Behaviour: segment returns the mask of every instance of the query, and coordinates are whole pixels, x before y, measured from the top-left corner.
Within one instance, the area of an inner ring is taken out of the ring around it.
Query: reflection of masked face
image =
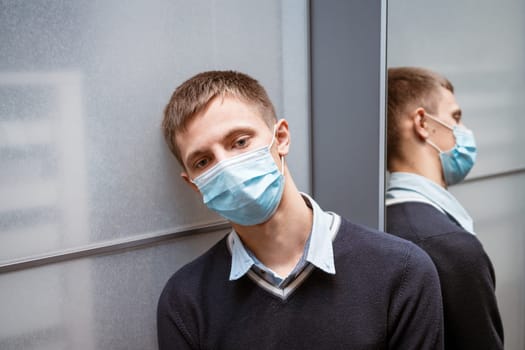
[[[472,131],[456,125],[452,127],[438,119],[430,115],[426,114],[426,116],[441,124],[452,131],[455,138],[455,145],[450,151],[442,151],[431,141],[427,139],[427,142],[436,149],[439,153],[446,185],[453,185],[458,183],[464,179],[474,165],[476,159],[477,151],[474,135]]]
[[[199,188],[206,206],[232,222],[246,226],[259,224],[268,220],[276,211],[282,197],[284,186],[284,176],[278,168],[270,151],[275,138],[275,132],[270,145],[259,148],[222,161],[192,181]],[[282,157],[282,164],[284,173],[284,157]]]

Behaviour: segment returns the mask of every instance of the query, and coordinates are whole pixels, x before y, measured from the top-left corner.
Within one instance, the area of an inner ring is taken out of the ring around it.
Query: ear
[[[290,143],[290,134],[288,124],[285,119],[280,119],[276,125],[276,137],[277,149],[280,156],[285,156],[289,153]]]
[[[412,117],[413,129],[417,137],[418,137],[422,140],[426,140],[430,135],[428,123],[428,119],[426,116],[425,108],[420,107],[413,111]]]
[[[196,192],[200,194],[200,192],[197,186],[192,182],[190,177],[189,176],[186,172],[182,172],[181,175],[181,176],[188,185]]]

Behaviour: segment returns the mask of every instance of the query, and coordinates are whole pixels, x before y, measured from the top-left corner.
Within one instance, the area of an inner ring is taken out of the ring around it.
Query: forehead
[[[188,123],[185,131],[179,134],[192,133],[201,134],[204,129],[220,131],[227,127],[232,127],[238,125],[260,127],[266,124],[260,110],[252,103],[246,102],[238,98],[229,96],[217,96],[210,101],[202,110],[195,114],[193,118]]]
[[[194,115],[187,125],[186,130],[180,132],[176,134],[176,140],[182,159],[185,160],[187,155],[193,151],[203,149],[210,146],[210,144],[223,141],[223,138],[230,134],[237,129],[250,129],[259,132],[270,129],[263,119],[261,112],[256,106],[252,104],[231,96],[217,96],[209,102],[205,108]]]
[[[436,95],[437,97],[437,105],[439,110],[444,112],[447,111],[456,110],[460,108],[453,93],[447,89],[440,87]]]

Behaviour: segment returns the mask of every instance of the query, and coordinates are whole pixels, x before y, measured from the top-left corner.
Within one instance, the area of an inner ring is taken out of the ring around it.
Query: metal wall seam
[[[221,221],[198,226],[187,227],[168,233],[162,232],[158,232],[139,235],[91,244],[83,246],[36,255],[0,262],[0,274],[37,267],[50,264],[106,254],[111,254],[134,249],[145,248],[169,240],[195,234],[202,234],[221,231],[227,231],[231,230],[231,225],[227,222]]]

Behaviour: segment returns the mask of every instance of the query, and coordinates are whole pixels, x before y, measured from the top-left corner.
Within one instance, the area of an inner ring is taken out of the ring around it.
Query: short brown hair
[[[414,67],[397,67],[388,69],[388,105],[387,109],[388,117],[387,143],[389,164],[391,158],[398,157],[400,152],[400,122],[407,112],[415,108],[421,107],[430,113],[435,113],[438,101],[436,97],[440,87],[445,88],[454,94],[454,88],[450,81],[440,74],[424,68]]]
[[[222,97],[228,96],[237,98],[253,105],[259,110],[262,118],[270,128],[274,125],[277,119],[274,107],[265,90],[258,82],[258,81],[247,75],[236,71],[207,71],[196,75],[182,83],[173,93],[164,111],[164,118],[162,124],[165,139],[170,149],[181,165],[185,166],[182,161],[179,148],[176,142],[176,137],[178,133],[186,131],[189,122],[217,96]]]

